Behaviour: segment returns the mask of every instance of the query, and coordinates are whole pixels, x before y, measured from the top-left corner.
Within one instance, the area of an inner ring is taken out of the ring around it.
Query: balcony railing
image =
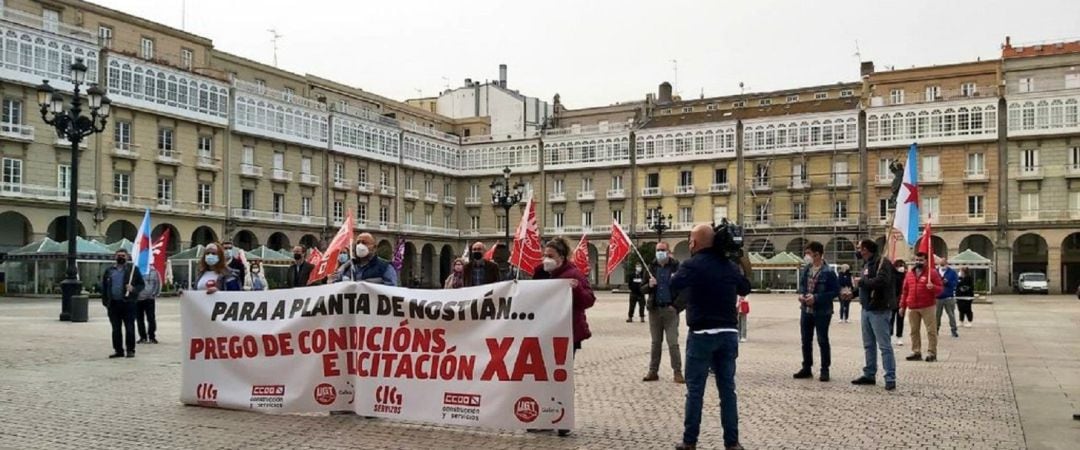
[[[287,222],[291,224],[298,224],[318,226],[322,226],[326,224],[326,218],[322,217],[310,216],[252,209],[233,208],[232,216],[243,219],[279,222]]]
[[[56,186],[49,186],[15,183],[10,183],[0,182],[0,197],[23,198],[34,200],[65,202],[69,201],[70,191],[66,189],[62,189]],[[78,200],[80,204],[93,204],[96,200],[96,191],[88,190],[80,190],[78,193]]]
[[[624,199],[626,198],[626,194],[625,190],[620,188],[621,189],[609,189],[606,194],[606,198],[610,200]]]
[[[590,134],[614,132],[627,131],[631,128],[630,122],[618,122],[616,123],[607,123],[594,125],[580,126],[575,125],[570,127],[545,130],[543,135],[550,136],[558,136],[584,134]]]
[[[1080,163],[1073,163],[1071,164],[1066,164],[1065,168],[1065,172],[1068,177],[1080,177]]]
[[[249,177],[261,178],[263,175],[263,167],[251,164],[241,164],[241,175]]]
[[[361,181],[357,183],[357,190],[362,193],[371,193],[375,191],[372,184],[365,181]]]
[[[347,179],[342,178],[334,179],[333,186],[335,189],[344,190],[351,190],[353,186],[352,181]],[[316,182],[317,185],[317,179]]]
[[[918,178],[918,182],[921,184],[933,184],[942,182],[942,177],[940,171],[920,171]]]
[[[1023,166],[1019,167],[1018,177],[1022,179],[1038,179],[1043,177],[1043,170],[1041,166],[1034,165],[1032,166]]]
[[[753,190],[758,191],[770,191],[772,188],[770,180],[766,179],[755,179],[753,183]]]
[[[396,195],[396,188],[391,186],[383,185],[379,187],[379,194],[383,196],[392,196]]]
[[[458,237],[460,233],[459,229],[455,229],[423,225],[405,224],[401,226],[401,231],[415,233],[428,234],[451,237]]]
[[[174,150],[170,150],[158,149],[156,161],[160,163],[171,165],[181,165],[180,152]]]
[[[0,123],[0,137],[10,139],[24,141],[33,141],[35,137],[34,126],[6,123]]]
[[[297,94],[268,88],[263,85],[238,79],[234,79],[233,84],[238,90],[259,95],[315,110],[320,111],[326,111],[326,104],[303,97]]]
[[[710,193],[717,194],[728,194],[731,192],[730,183],[714,183],[710,185]]]
[[[302,184],[316,186],[320,184],[320,176],[309,173],[300,173],[299,182]]]
[[[426,202],[433,203],[438,203],[439,201],[439,195],[433,192],[425,192],[425,194],[424,198]]]
[[[566,202],[566,196],[565,192],[551,192],[548,197],[549,202]]]
[[[675,222],[672,227],[673,231],[689,231],[693,228],[695,224],[691,222]]]
[[[203,169],[215,170],[219,170],[220,168],[218,161],[211,156],[202,155],[197,157],[197,167]]]
[[[988,181],[988,172],[984,169],[966,169],[965,172],[965,181],[973,181],[977,182]]]
[[[419,191],[415,189],[404,189],[403,194],[404,198],[408,199],[415,200],[419,198]]]
[[[377,228],[381,231],[394,231],[399,229],[398,224],[394,222],[384,221],[378,221]]]
[[[838,188],[846,188],[851,186],[851,180],[848,176],[844,175],[833,175],[830,179],[829,183],[829,187]]]
[[[967,90],[958,88],[954,89],[940,89],[935,93],[924,90],[916,91],[906,91],[903,99],[903,103],[894,103],[897,104],[914,104],[935,102],[993,97],[997,96],[997,90],[995,86],[991,85],[976,85],[972,88]],[[889,106],[894,105],[891,97],[890,92],[877,92],[875,96],[871,97],[871,106],[875,107],[882,106]]]
[[[650,198],[653,197],[658,197],[662,195],[661,187],[647,187],[642,189],[642,197]]]
[[[1024,210],[1020,211],[1009,212],[1009,221],[1013,222],[1018,221],[1023,222],[1034,221],[1045,222],[1072,221],[1080,218],[1077,210]]]
[[[876,179],[876,184],[882,186],[886,186],[891,185],[894,178],[892,174],[885,175],[879,174]]]
[[[287,182],[291,182],[293,179],[293,175],[292,171],[282,169],[274,168],[271,174],[271,179],[275,181]]]
[[[552,227],[544,227],[544,235],[579,235],[583,233],[595,234],[610,233],[611,227],[610,225],[587,225],[583,226],[574,226]]]
[[[456,205],[457,201],[456,196],[449,195],[445,195],[443,198],[443,203],[447,205]]]
[[[138,146],[128,143],[119,142],[115,144],[112,154],[117,157],[131,159],[138,159],[139,155],[138,150]]]
[[[809,180],[801,179],[795,179],[791,181],[790,180],[788,188],[791,190],[805,190],[811,188],[811,184]]]
[[[467,197],[465,200],[465,205],[470,206],[476,206],[481,204],[481,201],[479,197]]]
[[[72,144],[67,138],[56,137],[54,141],[54,146],[67,149],[70,149]],[[83,149],[87,148],[88,140],[84,138],[79,144],[79,148]]]
[[[595,200],[595,191],[591,190],[586,191],[581,191],[577,192],[576,197],[578,201],[591,201]]]
[[[675,196],[691,196],[695,194],[695,190],[693,185],[678,185],[675,190]]]

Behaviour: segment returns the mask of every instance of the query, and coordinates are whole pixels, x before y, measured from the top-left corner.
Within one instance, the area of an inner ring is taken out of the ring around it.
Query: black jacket
[[[483,260],[482,263],[484,270],[484,275],[483,284],[489,284],[499,282],[501,277],[499,267],[494,261]],[[468,261],[465,265],[463,273],[464,283],[465,287],[474,286],[473,273],[475,268],[472,261]]]
[[[113,300],[120,300],[128,302],[135,302],[139,294],[145,287],[145,283],[141,274],[138,270],[135,270],[132,264],[126,263],[124,267],[124,280],[131,280],[132,292],[128,293],[121,299],[112,299],[110,294],[111,290],[111,272],[117,269],[115,265],[109,267],[103,276],[101,285],[102,301],[106,306]]]
[[[227,267],[233,270],[239,281],[239,283],[242,287],[244,285],[246,274],[246,270],[244,265],[242,261],[238,258],[233,258],[227,263]]]
[[[860,303],[867,311],[885,311],[897,309],[897,303],[896,284],[899,278],[893,265],[887,259],[882,266],[880,256],[875,255],[868,261],[864,261],[863,269],[860,273],[860,278],[858,288]]]
[[[750,294],[750,282],[739,270],[735,263],[710,252],[703,251],[697,253],[681,264],[671,281],[672,294],[686,300],[686,322],[691,331],[721,328],[736,329],[738,325],[737,296]]]
[[[288,288],[308,286],[308,281],[314,266],[306,261],[300,263],[299,268],[297,264],[289,265],[286,279]]]
[[[628,272],[626,276],[626,282],[630,291],[631,295],[639,297],[644,295],[644,287],[647,286],[648,274],[643,269],[639,272]]]

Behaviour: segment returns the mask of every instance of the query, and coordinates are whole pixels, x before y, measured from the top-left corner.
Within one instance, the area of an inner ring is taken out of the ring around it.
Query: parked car
[[[1015,285],[1015,291],[1020,294],[1031,293],[1040,293],[1044,295],[1048,293],[1048,281],[1045,274],[1041,273],[1021,273],[1019,276]]]

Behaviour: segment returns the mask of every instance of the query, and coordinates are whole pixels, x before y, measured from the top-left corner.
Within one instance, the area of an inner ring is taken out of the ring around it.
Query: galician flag
[[[151,238],[152,230],[150,222],[150,210],[146,208],[143,220],[139,228],[133,244],[131,253],[133,265],[138,268],[140,273],[144,275],[148,274],[150,268],[152,263],[152,249]]]
[[[903,180],[897,196],[895,216],[893,227],[900,232],[909,247],[915,245],[919,237],[920,227],[919,192],[917,170],[917,145],[913,143],[909,149],[907,160],[904,170]]]

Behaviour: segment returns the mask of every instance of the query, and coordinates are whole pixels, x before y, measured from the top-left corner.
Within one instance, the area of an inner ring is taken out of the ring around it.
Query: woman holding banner
[[[199,266],[196,289],[212,294],[220,290],[225,291],[242,291],[241,282],[235,271],[226,266],[221,246],[215,242],[206,246],[202,257],[199,262]]]
[[[444,289],[457,289],[463,287],[465,279],[464,276],[465,261],[462,259],[456,259],[453,264],[452,273],[447,278],[444,283]]]

